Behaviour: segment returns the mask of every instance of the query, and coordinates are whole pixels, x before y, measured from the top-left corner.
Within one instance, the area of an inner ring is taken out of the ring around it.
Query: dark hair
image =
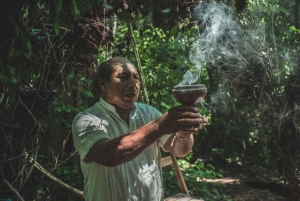
[[[119,63],[122,62],[130,63],[132,64],[129,60],[123,57],[117,56],[119,57],[114,57],[106,61],[101,63],[99,66],[93,79],[91,91],[93,94],[96,101],[100,101],[99,100],[101,96],[102,98],[103,92],[100,87],[100,83],[101,84],[99,81],[100,79],[105,82],[109,82],[109,80],[114,71],[114,66]]]

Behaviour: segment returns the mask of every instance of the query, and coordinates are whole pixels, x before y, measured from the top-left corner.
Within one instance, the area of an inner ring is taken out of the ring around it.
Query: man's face
[[[127,63],[126,60],[121,60],[113,66],[114,70],[110,78],[109,82],[105,82],[104,85],[105,85],[104,92],[104,97],[105,101],[113,105],[118,108],[123,109],[130,109],[134,103],[137,99],[140,91],[140,84],[139,77],[138,73],[132,63]]]

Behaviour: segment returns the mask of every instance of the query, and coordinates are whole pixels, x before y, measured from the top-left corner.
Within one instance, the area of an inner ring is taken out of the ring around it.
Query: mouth
[[[134,99],[136,95],[135,93],[129,93],[125,94],[125,96],[126,97],[130,99]]]

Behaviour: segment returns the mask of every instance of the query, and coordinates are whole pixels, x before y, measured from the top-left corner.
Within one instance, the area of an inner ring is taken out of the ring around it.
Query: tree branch
[[[42,131],[45,132],[42,127],[34,116],[23,101],[22,102],[20,95],[19,97],[19,101],[21,104],[22,105],[23,105],[30,115],[31,117],[32,115],[32,117]]]
[[[38,163],[31,157],[30,158],[30,162],[32,162],[37,169],[42,173],[53,181],[55,182],[67,190],[77,195],[82,196],[83,196],[83,191],[81,191],[65,183],[59,179],[57,178],[49,172],[46,170]]]
[[[0,173],[0,177],[1,177],[3,182],[13,193],[14,194],[15,194],[20,201],[24,201],[24,200],[19,193],[6,179],[4,175],[3,169],[1,164]]]

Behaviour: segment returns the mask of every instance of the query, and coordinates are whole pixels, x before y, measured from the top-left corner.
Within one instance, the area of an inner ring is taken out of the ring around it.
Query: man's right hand
[[[172,108],[160,118],[158,119],[159,125],[159,129],[162,133],[169,134],[179,132],[188,134],[192,133],[197,132],[201,124],[206,123],[207,123],[207,119],[200,114],[198,108],[193,106],[184,105],[180,105]]]

